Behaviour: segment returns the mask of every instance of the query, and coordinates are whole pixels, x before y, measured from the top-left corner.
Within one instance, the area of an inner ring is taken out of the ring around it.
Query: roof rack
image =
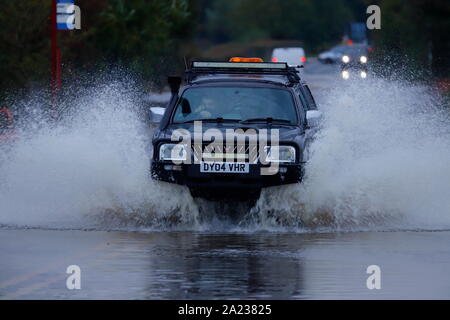
[[[290,83],[297,83],[300,81],[299,72],[296,67],[290,66],[286,63],[280,63],[248,62],[211,62],[193,61],[190,68],[185,71],[186,82],[191,83],[198,75],[213,74],[243,74],[266,75],[286,75]]]

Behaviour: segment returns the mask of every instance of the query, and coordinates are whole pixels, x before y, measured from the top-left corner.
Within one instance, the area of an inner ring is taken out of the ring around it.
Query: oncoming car
[[[347,45],[343,44],[341,44],[335,46],[329,50],[323,52],[318,55],[318,60],[323,63],[330,64],[334,63],[339,62],[347,48]]]
[[[367,69],[368,61],[368,47],[365,45],[352,45],[344,52],[341,58],[341,77],[345,80],[352,79],[366,79],[368,74],[368,67]]]
[[[248,199],[258,197],[262,188],[266,187],[300,182],[304,174],[304,166],[308,156],[308,148],[321,117],[310,91],[305,82],[301,80],[295,67],[290,67],[285,63],[266,63],[258,58],[240,58],[225,62],[193,62],[191,68],[186,70],[185,83],[180,89],[182,79],[178,77],[168,77],[173,95],[153,136],[153,155],[151,163],[151,175],[154,179],[188,186],[194,197],[221,199],[230,197]],[[158,118],[157,111],[153,117]]]

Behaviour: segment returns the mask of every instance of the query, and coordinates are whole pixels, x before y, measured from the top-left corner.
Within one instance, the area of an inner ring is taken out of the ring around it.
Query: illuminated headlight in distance
[[[364,64],[365,63],[367,63],[367,57],[365,56],[361,56],[360,58],[360,62]]]
[[[187,159],[187,154],[185,145],[179,144],[162,144],[160,147],[159,154],[159,158],[160,160],[169,161],[186,161]]]
[[[273,147],[266,146],[264,149],[267,156],[266,157],[266,162],[292,163],[294,163],[296,158],[296,151],[294,147],[290,146],[271,146]]]
[[[342,58],[342,60],[344,63],[348,63],[350,61],[350,57],[346,55],[345,54]]]
[[[342,78],[346,80],[349,79],[349,72],[347,71],[342,71]]]
[[[360,74],[361,78],[363,78],[363,79],[367,77],[367,73],[365,71],[361,71]]]

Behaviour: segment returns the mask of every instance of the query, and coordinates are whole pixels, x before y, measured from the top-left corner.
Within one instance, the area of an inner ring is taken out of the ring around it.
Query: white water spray
[[[256,208],[259,223],[271,227],[280,225],[346,230],[425,228],[440,229],[450,228],[450,130],[449,111],[441,107],[438,97],[424,87],[380,80],[373,80],[361,83],[340,84],[327,95],[323,108],[325,119],[322,131],[312,146],[312,156],[307,167],[307,176],[303,185],[266,189]]]
[[[359,230],[421,228],[450,228],[450,123],[447,111],[438,108],[440,102],[426,88],[381,80],[342,85],[327,93],[322,109],[325,115],[323,127],[312,147],[312,155],[307,168],[307,176],[303,184],[265,189],[256,206],[239,221],[232,226],[214,218],[217,212],[207,212],[207,217],[198,217],[202,212],[221,209],[230,210],[230,206],[204,205],[202,201],[194,201],[185,187],[153,182],[149,177],[150,141],[151,133],[136,107],[140,94],[120,82],[113,82],[83,91],[72,101],[64,101],[64,105],[70,105],[69,114],[56,125],[50,125],[42,121],[35,121],[21,130],[20,140],[6,153],[2,151],[0,167],[0,225],[20,227],[85,228],[131,228],[138,226],[161,230],[171,227],[193,230],[248,230],[277,229],[298,231],[323,229],[328,230]],[[25,103],[36,109],[35,116],[43,108],[31,99]]]
[[[40,122],[39,125],[28,126],[21,131],[19,140],[8,153],[3,155],[4,159],[0,165],[0,224],[10,226],[21,226],[67,228],[85,228],[109,226],[113,227],[140,224],[156,226],[161,223],[166,224],[196,225],[195,207],[189,194],[184,189],[159,184],[152,181],[149,174],[150,148],[149,140],[151,135],[136,106],[139,95],[120,82],[113,82],[83,91],[73,101],[63,101],[63,105],[70,103],[74,104],[68,112],[72,115],[62,119],[57,125]],[[42,112],[43,107],[36,102],[35,108]]]

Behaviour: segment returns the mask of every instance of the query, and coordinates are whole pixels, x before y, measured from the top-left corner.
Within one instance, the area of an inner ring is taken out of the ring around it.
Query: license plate
[[[200,165],[200,172],[205,173],[249,173],[249,164],[247,163],[236,163],[232,162],[228,163],[218,162],[202,162]]]

